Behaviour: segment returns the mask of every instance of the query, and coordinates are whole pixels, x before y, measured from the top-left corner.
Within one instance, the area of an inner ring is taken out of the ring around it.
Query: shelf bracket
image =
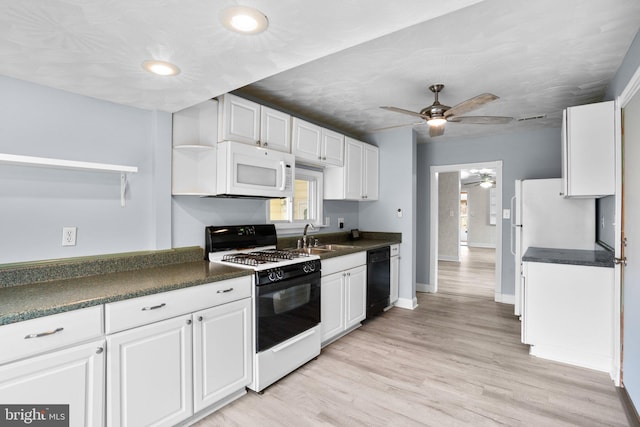
[[[121,206],[123,209],[126,205],[125,197],[126,193],[127,177],[125,172],[121,172],[120,177],[121,186],[120,191]]]

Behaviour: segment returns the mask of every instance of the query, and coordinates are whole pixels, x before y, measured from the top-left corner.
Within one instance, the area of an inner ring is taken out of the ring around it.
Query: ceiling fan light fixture
[[[447,121],[447,120],[441,117],[435,117],[427,120],[428,125],[431,126],[439,126],[444,125]]]
[[[494,184],[490,181],[483,181],[485,182],[481,182],[480,185],[483,188],[491,188],[493,185]]]
[[[235,6],[223,10],[220,15],[221,21],[226,28],[232,31],[244,34],[257,34],[266,30],[268,26],[268,20],[266,16],[258,10],[250,7],[242,6]]]
[[[147,71],[154,74],[161,76],[174,76],[180,73],[180,69],[176,65],[166,61],[154,60],[146,60],[142,62],[142,67]]]

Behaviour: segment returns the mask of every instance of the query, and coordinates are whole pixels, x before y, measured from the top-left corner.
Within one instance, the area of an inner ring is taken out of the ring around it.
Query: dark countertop
[[[563,249],[529,247],[522,258],[523,261],[545,263],[563,264],[614,268],[614,256],[613,252],[606,250],[585,250]]]
[[[107,303],[254,274],[252,270],[231,267],[204,261],[202,248],[195,247],[127,254],[106,255],[73,259],[53,260],[14,264],[0,265],[0,326],[35,318]],[[390,245],[400,242],[400,233],[375,233],[356,241],[338,239],[343,233],[338,236],[330,235],[320,236],[322,244],[336,243],[353,247],[320,253],[321,260]],[[289,247],[286,239],[278,243],[278,247]]]

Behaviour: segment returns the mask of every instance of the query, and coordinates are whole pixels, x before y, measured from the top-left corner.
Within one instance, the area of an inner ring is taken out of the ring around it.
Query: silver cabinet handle
[[[187,319],[186,322],[187,325],[191,325],[192,324],[192,320],[191,319]]]
[[[256,141],[256,145],[259,146],[261,145],[261,142],[260,141]]]
[[[203,321],[203,316],[198,316],[198,321]]]
[[[157,309],[162,308],[166,306],[166,303],[162,303],[162,304],[154,306],[148,307],[144,307],[140,310],[144,311],[148,311]]]
[[[24,339],[28,339],[37,338],[43,337],[55,334],[64,330],[64,328],[63,327],[59,327],[54,330],[38,333],[33,334],[29,334],[24,337]]]
[[[98,347],[96,350],[96,354],[100,354],[103,353],[104,349],[103,347]]]
[[[267,147],[268,145],[268,143],[267,142],[263,142],[262,145],[262,146]]]
[[[222,290],[217,290],[217,293],[226,293],[230,292],[234,290],[233,286],[232,288],[230,288]]]

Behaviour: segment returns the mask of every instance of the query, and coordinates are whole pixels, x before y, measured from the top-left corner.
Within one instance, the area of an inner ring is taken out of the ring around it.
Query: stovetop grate
[[[308,257],[309,255],[305,253],[285,250],[269,249],[270,250],[265,250],[246,253],[237,253],[224,255],[222,261],[240,264],[255,266],[262,264],[295,259],[301,257]]]

